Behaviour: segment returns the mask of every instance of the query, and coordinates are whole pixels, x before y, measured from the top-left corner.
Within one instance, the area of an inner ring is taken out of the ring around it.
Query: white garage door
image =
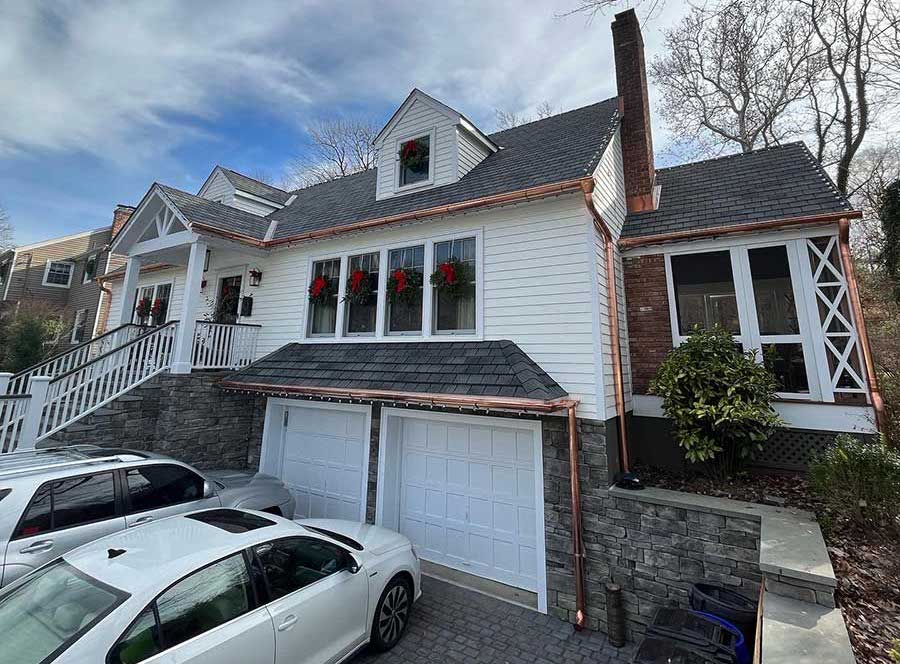
[[[296,517],[321,518],[364,519],[364,500],[367,475],[367,411],[360,409],[349,410],[315,407],[286,406],[287,422],[283,429],[281,470],[279,474],[296,498]]]
[[[535,430],[489,425],[479,425],[462,421],[403,418],[400,429],[401,445],[400,530],[413,541],[424,559],[535,592],[538,588],[539,545],[535,456]]]

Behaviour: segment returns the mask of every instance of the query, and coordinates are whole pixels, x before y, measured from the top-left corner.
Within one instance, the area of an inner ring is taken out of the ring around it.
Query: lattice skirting
[[[791,470],[803,470],[807,468],[811,460],[827,448],[840,433],[831,431],[825,431],[802,429],[791,429],[783,428],[777,430],[754,460],[752,465],[761,467]],[[857,435],[865,440],[872,437],[867,435]]]

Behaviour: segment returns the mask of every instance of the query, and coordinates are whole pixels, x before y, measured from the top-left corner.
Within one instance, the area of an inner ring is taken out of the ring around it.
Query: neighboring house
[[[101,289],[96,279],[107,272],[123,265],[126,258],[112,256],[108,250],[111,237],[126,221],[133,208],[120,205],[115,209],[113,225],[14,248],[0,255],[0,300],[10,307],[39,302],[58,313],[67,324],[66,337],[60,342],[63,346],[81,343],[90,339],[98,333],[99,323],[105,321],[109,298]]]
[[[132,322],[140,299],[166,301],[157,323],[169,322],[122,351],[129,368],[110,359],[111,384],[129,387],[165,369],[164,392],[136,426],[116,434],[118,443],[149,444],[152,435],[189,460],[204,454],[204,463],[239,456],[284,479],[298,498],[298,516],[332,516],[381,522],[410,535],[425,560],[514,589],[519,600],[579,622],[602,626],[604,583],[612,576],[638,597],[628,611],[648,617],[662,583],[637,578],[636,559],[647,568],[675,563],[645,560],[639,544],[619,542],[631,517],[661,529],[666,519],[625,514],[605,490],[632,459],[663,460],[672,450],[657,398],[647,396],[647,382],[666,353],[696,325],[725,324],[744,347],[772,349],[784,391],[776,406],[788,422],[776,446],[797,457],[841,431],[873,432],[878,401],[847,251],[847,220],[858,216],[801,144],[659,170],[654,168],[642,40],[633,10],[617,16],[613,27],[618,97],[490,135],[452,108],[416,89],[408,96],[376,138],[378,168],[290,193],[217,167],[197,195],[154,183],[112,242],[112,251],[128,256],[127,265],[101,279],[111,291],[108,328]],[[188,374],[195,369],[244,366],[216,382],[226,393],[205,394]]]

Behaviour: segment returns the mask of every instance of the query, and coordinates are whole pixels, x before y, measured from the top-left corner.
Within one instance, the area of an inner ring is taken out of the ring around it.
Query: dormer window
[[[428,133],[399,141],[397,154],[398,166],[398,188],[406,187],[419,184],[427,184],[432,180],[431,159],[432,133]]]

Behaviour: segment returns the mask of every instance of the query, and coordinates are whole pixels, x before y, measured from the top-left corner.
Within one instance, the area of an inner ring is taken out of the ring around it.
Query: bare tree
[[[598,14],[605,15],[608,10],[615,10],[624,6],[641,7],[642,22],[648,22],[657,16],[665,6],[667,0],[633,0],[628,2],[621,0],[579,0],[577,5],[570,10],[557,14],[559,18],[580,14],[585,15],[590,23]]]
[[[802,7],[763,0],[729,0],[721,4],[697,6],[675,27],[665,31],[666,53],[651,62],[650,76],[664,93],[660,110],[672,133],[701,153],[716,154],[734,145],[744,151],[778,144],[796,135],[800,129],[794,103],[808,95],[812,66],[812,27],[805,18]]]
[[[891,3],[882,3],[877,0],[796,0],[806,11],[807,20],[813,28],[816,39],[817,58],[823,63],[820,72],[810,83],[810,101],[815,117],[813,128],[817,143],[817,157],[824,166],[834,165],[838,190],[848,194],[853,163],[879,113],[894,102],[883,91],[890,80],[883,57],[882,46],[897,29],[897,14],[890,11]]]
[[[15,245],[13,239],[13,227],[8,214],[4,208],[0,207],[0,251],[4,251],[13,248]]]
[[[857,154],[851,174],[849,190],[848,194],[855,208],[862,211],[863,217],[860,221],[852,226],[853,237],[852,248],[862,267],[873,267],[883,250],[884,236],[881,222],[879,215],[884,205],[886,192],[891,184],[900,180],[900,141],[894,140],[875,147],[864,148]]]
[[[536,106],[533,116],[529,114],[520,114],[498,108],[494,110],[496,130],[500,131],[508,129],[537,120],[543,119],[554,115],[555,111],[549,101],[545,100]]]
[[[292,161],[288,169],[287,186],[302,187],[332,180],[373,168],[376,164],[376,152],[372,143],[378,132],[378,126],[372,119],[324,119],[306,129],[312,146],[305,155]]]

